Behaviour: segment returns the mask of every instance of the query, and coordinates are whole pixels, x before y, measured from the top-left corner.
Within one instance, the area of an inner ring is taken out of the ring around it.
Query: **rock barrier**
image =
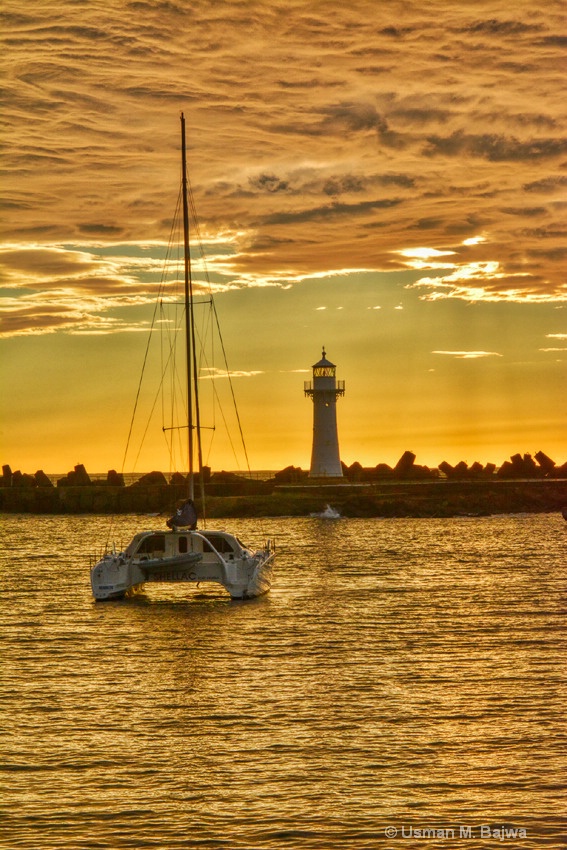
[[[349,516],[440,516],[467,513],[559,510],[567,504],[567,464],[559,466],[541,451],[534,456],[516,453],[501,465],[462,462],[455,465],[443,462],[433,470],[415,463],[416,455],[407,450],[393,468],[383,463],[367,469],[355,462],[349,467],[343,464],[343,478],[313,480],[301,467],[289,466],[267,481],[254,480],[225,471],[212,474],[208,466],[203,472],[209,515],[299,515],[323,509],[318,503],[332,491],[334,503]],[[162,513],[170,515],[187,492],[187,477],[175,472],[169,479],[160,471],[149,472],[127,487],[123,475],[111,469],[104,480],[93,480],[83,465],[79,464],[54,484],[41,469],[33,475],[3,466],[0,481],[0,511],[31,513]]]

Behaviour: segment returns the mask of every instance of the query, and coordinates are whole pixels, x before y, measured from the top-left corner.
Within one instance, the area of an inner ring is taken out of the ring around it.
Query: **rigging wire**
[[[228,364],[228,360],[213,294],[207,264],[206,257],[203,246],[203,241],[201,237],[199,223],[191,185],[188,180],[188,194],[192,217],[194,223],[193,228],[197,236],[197,241],[203,266],[209,293],[211,307],[222,352],[224,365],[224,370],[228,379],[233,405],[238,426],[239,434],[246,464],[247,472],[251,472],[248,454],[239,413],[232,379]]]
[[[158,313],[158,308],[161,309],[167,273],[167,266],[170,255],[170,247],[173,243],[173,236],[179,211],[180,198],[178,197],[177,205],[175,214],[170,231],[170,236],[166,256],[158,290],[158,296],[155,304],[143,359],[142,368],[136,393],[134,406],[130,423],[126,445],[122,463],[122,473],[124,473],[126,461],[130,445],[144,377],[148,360],[150,346],[156,323],[156,317]]]
[[[165,285],[167,264],[169,257],[170,246],[173,244],[173,235],[176,221],[178,218],[179,198],[178,198],[176,211],[172,223],[166,256],[158,289],[158,296],[155,302],[142,363],[142,367],[129,426],[121,467],[121,474],[124,475],[137,412],[140,398],[143,381],[146,370],[151,343],[156,323],[156,318],[162,299],[162,295]],[[113,532],[115,518],[114,516],[109,526],[105,545],[107,549]],[[140,454],[143,442],[143,438],[134,463],[134,470]],[[144,437],[147,431],[149,423],[149,418],[144,433]],[[152,409],[152,413],[155,406],[155,400]]]
[[[180,267],[179,253],[174,257],[174,246],[180,242],[174,235],[179,234],[183,193],[181,185],[172,222],[160,280],[149,329],[120,472],[124,474],[132,440],[141,398],[142,386],[147,372],[151,343],[158,325],[161,327],[160,342],[160,380],[142,434],[132,471],[135,471],[157,404],[161,399],[162,429],[164,436],[168,430],[177,431],[179,457],[183,457],[181,431],[188,426],[173,426],[179,413],[177,399],[184,394],[177,392],[182,383],[177,366],[177,341],[185,316],[185,308],[179,311],[180,303],[172,298],[177,292],[167,293],[168,278],[171,273],[171,266]],[[227,379],[247,472],[251,474],[250,463],[225,346],[215,302],[191,184],[187,177],[187,191],[193,230],[196,237],[194,244],[198,249],[207,289],[206,297],[198,301],[193,301],[193,307],[208,304],[209,308],[203,317],[201,330],[193,321],[194,393],[198,402],[198,379],[206,368],[212,376],[213,426],[204,430],[211,430],[212,434],[207,460],[212,450],[213,437],[216,430],[216,412],[218,408],[237,467],[239,466],[238,454],[215,381],[215,350],[213,339],[216,330],[222,354],[223,371]],[[201,441],[202,426],[200,422],[196,426],[200,476],[203,476],[203,459]],[[174,435],[166,439],[169,454],[170,472],[175,467]],[[168,375],[170,400],[169,419],[172,425],[166,429],[166,405],[165,388]],[[170,321],[165,309],[168,302],[172,302],[174,320]],[[207,358],[206,343],[209,336],[211,340],[211,357]],[[200,360],[196,360],[196,336],[199,342]],[[108,548],[112,532],[112,523],[105,543]],[[189,429],[196,427],[189,423]]]

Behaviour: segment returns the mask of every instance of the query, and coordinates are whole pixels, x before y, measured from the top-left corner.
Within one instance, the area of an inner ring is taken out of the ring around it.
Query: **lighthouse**
[[[339,478],[343,477],[339,453],[336,407],[337,398],[345,394],[345,381],[336,381],[336,366],[326,358],[326,352],[323,346],[322,359],[313,365],[313,380],[305,382],[304,387],[305,395],[311,397],[313,401],[313,439],[310,472],[308,477],[328,477]]]

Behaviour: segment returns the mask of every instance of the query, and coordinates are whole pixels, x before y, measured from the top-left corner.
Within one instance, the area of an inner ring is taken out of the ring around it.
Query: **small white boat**
[[[167,523],[168,529],[154,530],[137,533],[122,552],[107,552],[91,569],[91,586],[95,600],[108,600],[129,597],[140,591],[146,583],[211,582],[222,585],[233,599],[255,598],[270,591],[276,549],[270,539],[259,551],[252,551],[235,536],[225,531],[197,529],[197,515],[194,504],[194,435],[197,443],[199,469],[202,465],[197,361],[194,348],[195,335],[189,245],[188,188],[186,165],[185,120],[181,114],[183,220],[184,232],[185,302],[185,322],[187,417],[184,427],[188,430],[188,498]],[[204,489],[201,494],[204,505]]]
[[[327,504],[324,510],[320,512],[316,513],[311,513],[310,516],[314,518],[327,519],[340,519],[342,514],[338,511],[328,504]]]

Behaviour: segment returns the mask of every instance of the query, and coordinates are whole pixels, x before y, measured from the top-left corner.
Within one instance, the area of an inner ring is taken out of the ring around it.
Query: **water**
[[[567,523],[555,514],[488,518],[361,520],[287,519],[225,522],[252,545],[275,534],[280,549],[274,587],[269,597],[242,603],[230,602],[223,590],[151,585],[146,596],[123,602],[93,603],[88,582],[88,554],[101,548],[109,529],[108,517],[0,517],[3,543],[1,578],[2,839],[4,848],[83,850],[87,848],[226,848],[230,850],[426,847],[558,847],[561,843],[561,783],[564,778],[565,732],[561,694],[564,654],[560,599],[567,565]],[[118,543],[162,520],[120,516],[112,532]],[[526,830],[516,839],[493,830]],[[419,835],[423,828],[452,832]]]

